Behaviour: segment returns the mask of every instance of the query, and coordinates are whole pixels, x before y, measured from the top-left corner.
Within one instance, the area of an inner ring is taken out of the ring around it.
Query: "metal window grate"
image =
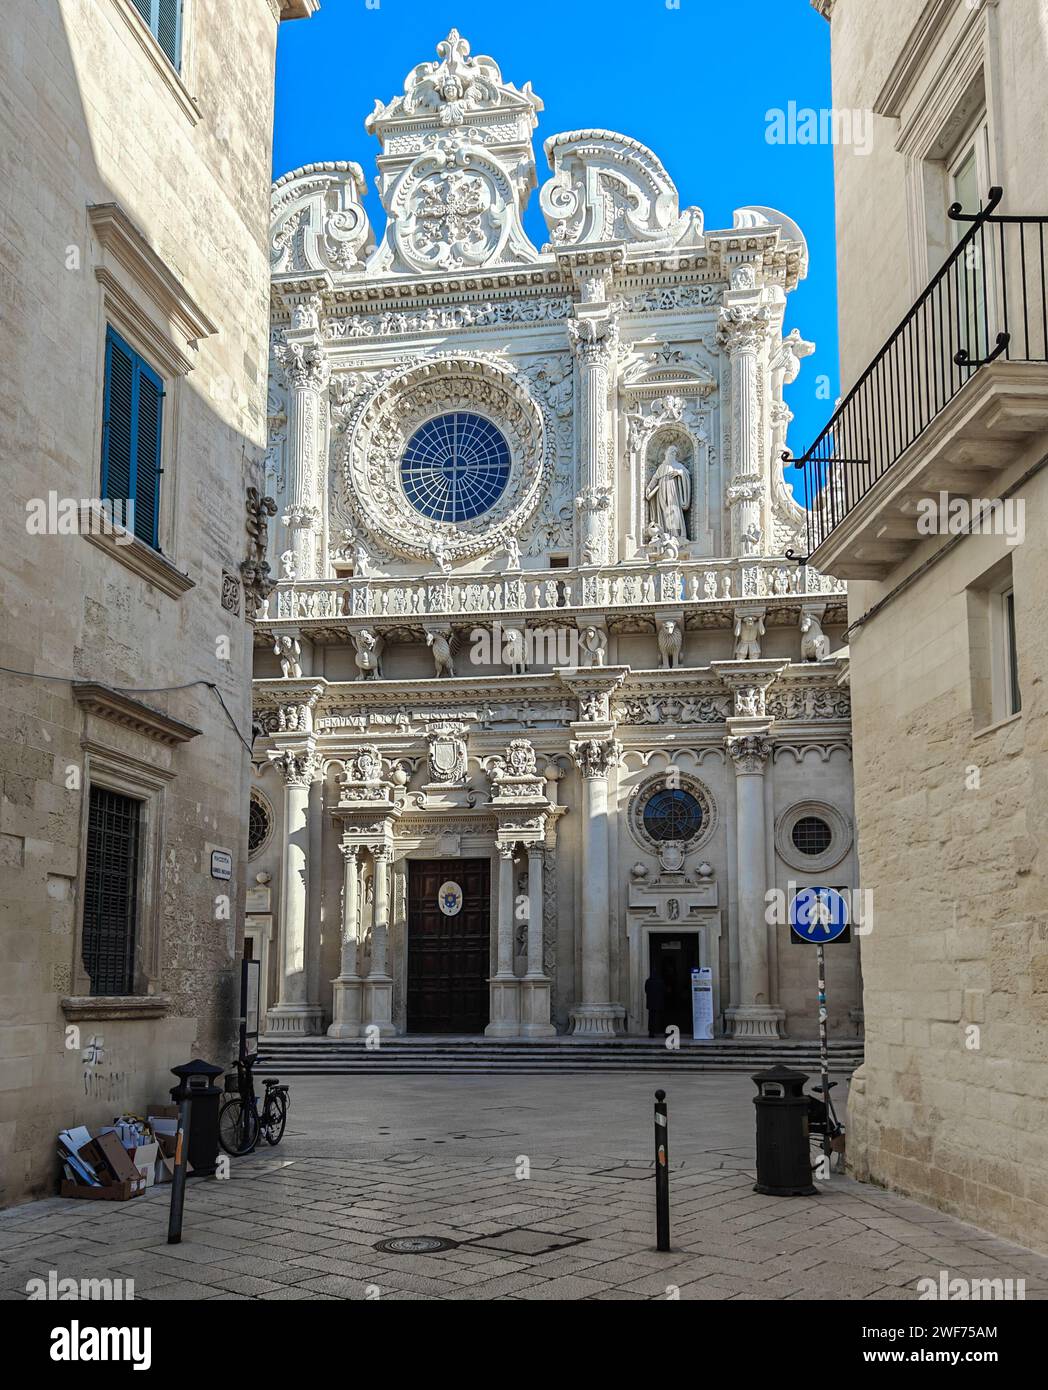
[[[82,946],[83,960],[93,995],[124,995],[134,993],[134,960],[137,919],[137,889],[141,802],[103,787],[90,787]]]
[[[808,816],[799,818],[793,827],[791,837],[794,845],[800,853],[813,856],[824,854],[832,842],[832,831],[827,822],[819,817]]]

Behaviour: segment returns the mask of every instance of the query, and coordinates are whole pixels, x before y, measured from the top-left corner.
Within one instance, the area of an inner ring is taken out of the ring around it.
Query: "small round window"
[[[814,857],[824,854],[829,848],[833,838],[831,829],[827,822],[820,817],[814,816],[804,816],[796,821],[791,832],[791,838],[794,846],[800,853]]]
[[[492,422],[472,412],[461,411],[441,415],[424,423],[409,440],[401,461],[401,482],[408,501],[422,515],[435,521],[456,523],[471,520],[490,510],[505,491],[510,475],[510,450],[504,435]]]
[[[653,841],[678,841],[689,842],[697,836],[703,825],[703,809],[696,797],[686,790],[668,788],[655,793],[647,802],[643,811],[643,827]]]

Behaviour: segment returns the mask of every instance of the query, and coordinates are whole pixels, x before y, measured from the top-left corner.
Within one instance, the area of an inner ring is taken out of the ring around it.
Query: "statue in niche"
[[[735,660],[759,660],[761,656],[761,639],[765,634],[765,626],[761,615],[742,614],[737,616],[734,628],[735,641]]]
[[[300,661],[301,647],[298,639],[287,635],[277,635],[274,647],[274,654],[279,658],[283,679],[301,678],[302,672]]]
[[[431,648],[435,663],[435,673],[438,677],[455,675],[452,652],[448,637],[442,633],[432,631],[427,633],[426,638],[427,645]]]
[[[691,501],[691,479],[689,470],[681,461],[678,445],[672,444],[667,447],[662,461],[656,469],[646,489],[645,495],[651,507],[652,523],[669,537],[683,540],[687,540],[686,513]]]
[[[294,552],[289,549],[283,552],[280,557],[281,571],[281,579],[285,581],[294,581],[297,576],[297,571]]]
[[[379,638],[368,629],[364,629],[352,635],[355,649],[355,663],[359,671],[358,679],[364,680],[381,678]]]
[[[822,661],[830,658],[830,640],[822,630],[820,618],[811,611],[802,613],[800,622],[801,640],[801,657],[803,661]]]
[[[607,636],[602,630],[593,626],[587,626],[582,632],[579,643],[579,666],[592,667],[603,667],[606,663]]]

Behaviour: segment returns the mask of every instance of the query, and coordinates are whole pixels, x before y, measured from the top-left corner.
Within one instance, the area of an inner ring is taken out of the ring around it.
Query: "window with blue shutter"
[[[159,550],[159,500],[161,472],[163,384],[157,373],[109,326],[106,341],[102,447],[101,496],[114,504],[114,518],[125,523],[136,537]],[[134,504],[125,514],[122,503]]]
[[[183,0],[132,0],[171,63],[179,71],[181,64],[181,33]]]

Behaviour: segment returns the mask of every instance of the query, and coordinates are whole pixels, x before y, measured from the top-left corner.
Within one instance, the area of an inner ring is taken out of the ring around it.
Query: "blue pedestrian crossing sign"
[[[847,929],[849,918],[847,902],[842,894],[833,888],[822,886],[811,886],[800,890],[792,900],[789,910],[789,920],[793,936],[797,939],[814,944],[820,944],[835,940]]]

